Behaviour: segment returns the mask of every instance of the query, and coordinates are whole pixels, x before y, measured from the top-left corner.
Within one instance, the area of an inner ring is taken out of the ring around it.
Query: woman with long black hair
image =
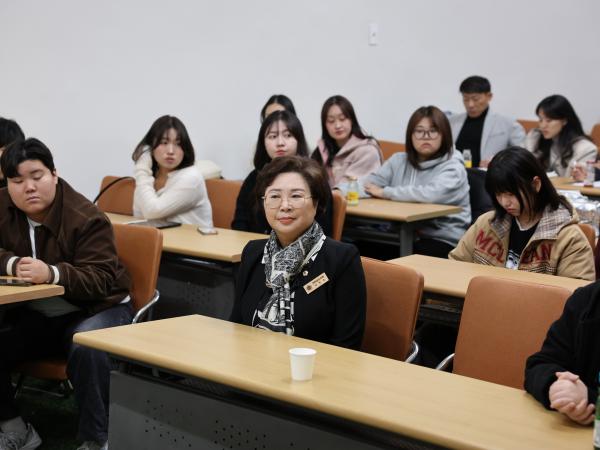
[[[578,217],[572,205],[563,197],[559,195],[541,166],[531,152],[519,147],[511,147],[496,154],[489,165],[486,177],[486,189],[493,202],[494,210],[484,214],[472,225],[448,257],[452,259],[547,274],[590,280],[595,280],[594,262],[592,248],[578,225]]]
[[[542,100],[536,108],[536,113],[539,119],[539,127],[532,130],[528,133],[526,140],[526,148],[538,158],[546,172],[554,172],[560,176],[570,176],[572,171],[580,166],[584,166],[588,160],[596,161],[598,149],[591,139],[584,133],[581,123],[570,102],[563,95],[552,95]]]
[[[383,161],[382,153],[376,140],[372,137],[365,134],[359,123],[352,105],[349,100],[342,96],[336,95],[326,100],[322,108],[321,117],[322,137],[311,157],[323,165],[327,171],[330,185],[333,187],[341,183],[348,182],[352,177],[359,178],[368,175],[378,169]]]

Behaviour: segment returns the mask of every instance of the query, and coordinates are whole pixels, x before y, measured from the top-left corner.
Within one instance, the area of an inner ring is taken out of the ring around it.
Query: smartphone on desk
[[[0,286],[19,286],[21,287],[26,286],[30,286],[33,284],[22,279],[16,278],[0,278]]]
[[[198,226],[197,231],[203,235],[214,235],[218,234],[218,231],[213,227]]]
[[[181,226],[181,223],[174,222],[161,219],[152,219],[148,220],[135,220],[127,222],[125,224],[132,225],[144,226],[153,227],[159,229],[164,229],[176,227]]]

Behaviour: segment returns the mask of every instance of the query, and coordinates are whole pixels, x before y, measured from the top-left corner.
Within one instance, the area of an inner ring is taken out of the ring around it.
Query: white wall
[[[490,78],[495,96],[493,108],[518,118],[534,118],[534,106],[546,95],[562,93],[572,101],[587,130],[600,119],[600,26],[600,2],[596,0],[434,0],[424,1],[380,0],[305,0],[160,1],[2,0],[0,7],[0,115],[17,119],[27,135],[41,138],[54,152],[60,174],[86,195],[93,198],[104,174],[126,175],[131,173],[130,152],[159,114],[175,114],[187,125],[199,158],[211,159],[221,165],[226,178],[243,178],[248,171],[259,125],[259,110],[271,93],[285,93],[293,99],[312,146],[320,134],[319,114],[322,103],[330,95],[341,93],[352,100],[362,126],[378,138],[404,141],[404,128],[411,112],[422,104],[435,104],[444,110],[462,110],[458,85],[467,75],[480,74]],[[368,23],[379,23],[380,46],[368,47]]]

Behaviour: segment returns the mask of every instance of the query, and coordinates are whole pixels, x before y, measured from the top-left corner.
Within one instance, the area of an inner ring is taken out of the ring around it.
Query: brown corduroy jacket
[[[116,251],[112,227],[107,217],[93,204],[63,180],[59,179],[54,200],[42,224],[35,228],[36,257],[48,264],[55,266],[59,272],[59,284],[65,288],[64,299],[92,314],[107,308],[122,301],[129,293],[130,279],[126,270],[119,260]],[[26,215],[12,202],[7,189],[0,189],[0,275],[7,275],[7,265],[13,256],[23,257],[32,255],[29,227]]]

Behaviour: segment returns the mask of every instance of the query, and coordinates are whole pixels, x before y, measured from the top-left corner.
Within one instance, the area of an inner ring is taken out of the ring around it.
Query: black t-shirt
[[[518,269],[521,255],[527,244],[533,235],[539,222],[534,225],[530,228],[526,230],[521,230],[515,218],[512,219],[512,220],[509,238],[509,245],[506,263],[505,267],[511,269]]]
[[[481,160],[481,145],[482,133],[486,115],[487,115],[489,108],[488,108],[479,116],[475,118],[467,117],[456,140],[455,148],[460,151],[467,149],[471,150],[473,167],[478,167]]]

